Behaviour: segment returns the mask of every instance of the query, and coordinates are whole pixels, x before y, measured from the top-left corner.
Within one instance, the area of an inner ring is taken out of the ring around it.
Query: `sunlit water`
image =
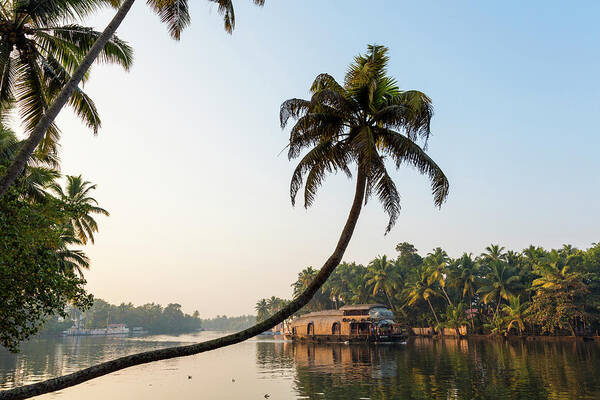
[[[226,348],[194,356],[158,362],[126,369],[56,393],[45,395],[38,398],[63,400],[176,399],[264,399],[268,393],[270,400],[285,399],[600,399],[600,345],[596,343],[548,343],[530,342],[508,343],[484,340],[455,341],[413,340],[407,344],[353,345],[321,345],[297,344],[269,339],[257,339]],[[0,349],[0,388],[5,389],[69,373],[105,360],[136,352],[215,338],[215,333],[201,332],[193,335],[171,336],[150,336],[139,338],[109,337],[70,337],[35,340],[24,345],[20,354],[14,356]]]

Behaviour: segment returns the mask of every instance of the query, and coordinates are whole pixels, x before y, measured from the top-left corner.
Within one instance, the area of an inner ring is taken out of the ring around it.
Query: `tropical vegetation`
[[[81,248],[98,229],[94,214],[108,214],[91,195],[96,186],[79,177],[67,176],[66,189],[60,183],[61,174],[53,168],[55,158],[42,153],[36,153],[25,169],[17,178],[16,183],[0,201],[0,305],[0,344],[12,351],[17,351],[21,342],[38,332],[46,319],[55,314],[65,316],[68,305],[86,309],[91,305],[92,297],[85,292],[83,272],[90,264],[88,258]],[[0,125],[0,168],[8,165],[23,144],[10,129]]]
[[[579,250],[568,244],[558,249],[547,250],[540,247],[530,246],[520,252],[510,251],[499,245],[490,245],[478,256],[466,253],[454,259],[439,247],[424,256],[419,255],[416,248],[408,243],[400,243],[396,248],[398,252],[397,257],[378,256],[366,265],[345,262],[339,265],[328,281],[300,313],[340,307],[345,304],[362,303],[379,303],[389,306],[394,312],[398,321],[409,326],[418,327],[428,326],[458,330],[460,326],[466,326],[470,334],[526,335],[597,335],[600,328],[600,243],[595,243],[587,250]],[[319,271],[309,266],[301,271],[292,286],[294,294],[301,291]]]
[[[10,396],[32,396],[66,388],[102,375],[136,365],[169,358],[201,353],[244,341],[280,324],[306,305],[321,288],[341,261],[352,236],[364,202],[376,194],[389,218],[385,233],[389,232],[397,220],[400,210],[400,196],[385,161],[389,159],[394,167],[411,166],[429,178],[435,206],[441,206],[448,194],[449,182],[441,169],[424,151],[429,139],[433,110],[430,98],[422,92],[415,90],[401,90],[394,79],[387,74],[388,48],[371,44],[364,55],[357,56],[349,67],[342,86],[329,74],[318,74],[311,87],[311,100],[292,98],[281,104],[280,119],[282,130],[292,121],[296,121],[290,129],[288,156],[290,160],[300,158],[291,180],[290,195],[293,205],[300,189],[304,186],[304,204],[307,208],[314,202],[317,190],[329,173],[343,172],[350,178],[356,173],[356,189],[347,220],[334,251],[305,290],[270,317],[240,332],[205,342],[128,356],[91,367],[50,382],[40,382],[10,390]],[[19,152],[4,177],[0,178],[0,196],[20,171],[46,129],[68,98],[99,50],[96,46],[88,54],[47,113],[49,117],[42,123],[38,124],[27,143],[28,148]],[[187,22],[179,17],[187,14],[187,7],[183,9],[184,0],[169,0],[159,3],[159,14],[171,25],[173,21]],[[102,47],[102,41],[112,36],[134,0],[125,0],[119,11],[95,45]],[[224,0],[215,0],[226,19],[233,17],[226,6],[232,2]],[[176,33],[183,26],[175,25]]]

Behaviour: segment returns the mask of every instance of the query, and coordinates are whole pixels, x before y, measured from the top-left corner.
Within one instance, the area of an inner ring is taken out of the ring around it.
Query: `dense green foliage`
[[[411,326],[430,326],[454,329],[466,324],[470,333],[521,334],[596,334],[600,328],[600,244],[593,244],[588,250],[579,250],[565,244],[561,249],[546,250],[532,245],[521,252],[507,251],[502,246],[490,245],[478,258],[466,253],[455,259],[450,258],[440,247],[422,257],[411,244],[402,243],[397,246],[398,255],[394,260],[382,255],[365,266],[354,263],[341,263],[322,289],[301,312],[306,312],[338,307],[345,304],[377,302],[387,305],[395,312],[397,320]],[[295,296],[301,292],[319,272],[309,266],[299,273],[297,281],[292,284]],[[261,300],[256,306],[261,309],[266,300]]]
[[[10,0],[3,2],[0,12],[0,113],[16,105],[27,134],[32,131],[73,73],[100,34],[91,28],[75,24],[79,19],[113,2],[105,0],[69,1],[46,0],[46,2]],[[80,119],[96,133],[101,125],[99,114],[94,103],[89,96],[77,87],[70,99],[69,104]],[[100,54],[99,61],[119,64],[128,70],[132,62],[132,50],[127,44],[115,36],[104,47]],[[51,152],[56,153],[59,129],[53,122],[41,144],[40,150],[45,153]]]
[[[86,309],[91,303],[91,296],[85,293],[82,269],[89,268],[89,260],[81,249],[72,247],[84,244],[77,230],[77,221],[88,221],[87,235],[98,230],[92,215],[100,212],[107,214],[89,194],[96,187],[78,177],[68,177],[65,190],[58,184],[59,172],[51,168],[54,159],[45,155],[38,154],[20,175],[16,183],[0,201],[0,344],[12,351],[17,351],[19,343],[37,332],[49,315],[64,315],[66,307],[70,305]],[[22,144],[10,130],[0,126],[0,173],[11,160]],[[50,188],[65,195],[56,197],[50,192]]]
[[[233,317],[228,317],[225,315],[217,315],[215,318],[205,319],[202,320],[202,328],[206,330],[223,331],[239,331],[247,328],[253,325],[257,322],[256,317],[252,315],[244,315]]]
[[[90,300],[83,287],[85,282],[76,269],[69,267],[68,260],[64,258],[64,243],[62,237],[65,232],[64,226],[68,213],[60,202],[50,201],[43,204],[31,203],[20,199],[13,188],[0,202],[0,344],[13,351],[18,350],[18,344],[36,332],[43,323],[46,316],[63,311],[66,305],[70,303],[85,308]]]
[[[201,328],[201,321],[197,311],[191,315],[183,313],[180,304],[172,303],[164,307],[159,304],[149,303],[135,307],[132,303],[122,303],[119,305],[112,305],[101,299],[96,299],[90,309],[86,311],[80,316],[74,316],[82,320],[82,327],[89,328],[101,328],[106,327],[108,323],[125,323],[129,328],[138,327],[142,327],[152,333],[177,333],[194,331]]]

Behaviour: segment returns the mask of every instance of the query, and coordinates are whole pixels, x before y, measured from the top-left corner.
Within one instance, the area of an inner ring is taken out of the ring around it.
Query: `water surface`
[[[405,345],[390,345],[299,344],[269,339],[256,339],[226,348],[190,357],[168,360],[126,369],[56,393],[40,396],[40,399],[74,400],[165,399],[264,399],[267,393],[270,400],[283,399],[600,399],[600,345],[596,343],[550,343],[530,342],[508,343],[484,340],[414,340]],[[192,335],[172,336],[150,336],[138,338],[116,337],[74,337],[39,339],[25,344],[20,354],[14,356],[0,349],[0,390],[69,373],[105,360],[136,352],[211,339],[219,334],[208,332],[201,332]]]

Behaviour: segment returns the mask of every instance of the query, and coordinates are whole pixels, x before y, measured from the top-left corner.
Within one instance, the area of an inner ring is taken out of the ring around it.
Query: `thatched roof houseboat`
[[[309,313],[298,318],[290,323],[286,338],[294,340],[306,341],[329,342],[362,341],[395,341],[404,340],[406,336],[399,325],[395,323],[393,314],[389,308],[381,304],[360,304],[344,306],[337,310],[328,310]]]

